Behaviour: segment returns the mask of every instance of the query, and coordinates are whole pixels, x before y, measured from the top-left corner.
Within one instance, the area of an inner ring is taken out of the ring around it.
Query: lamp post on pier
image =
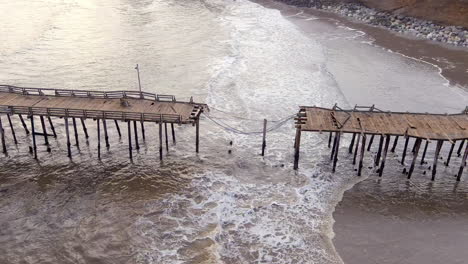
[[[135,68],[137,72],[138,82],[140,94],[140,96],[142,96],[141,83],[140,78],[139,65],[137,64]]]

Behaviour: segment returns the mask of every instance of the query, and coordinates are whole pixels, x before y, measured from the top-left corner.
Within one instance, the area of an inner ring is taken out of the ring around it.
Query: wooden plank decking
[[[371,111],[369,110],[365,111],[330,109],[318,107],[301,107],[300,115],[296,124],[299,125],[302,131],[332,132],[353,133],[360,133],[380,135],[405,136],[433,140],[446,140],[450,141],[464,139],[468,139],[468,116],[466,113],[454,114],[438,114],[416,113]]]
[[[175,96],[165,95],[158,95],[149,93],[133,91],[113,91],[109,92],[93,91],[29,88],[0,85],[0,113],[19,114],[38,115],[62,117],[93,118],[121,120],[161,122],[166,123],[193,123],[206,105],[189,102],[184,102],[176,101]],[[124,106],[121,102],[122,99],[128,102],[128,106]]]

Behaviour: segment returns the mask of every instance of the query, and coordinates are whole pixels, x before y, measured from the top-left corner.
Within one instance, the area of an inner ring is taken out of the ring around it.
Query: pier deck
[[[52,116],[61,117],[98,118],[122,120],[159,122],[176,123],[194,123],[205,105],[191,102],[184,102],[176,101],[175,97],[171,95],[158,95],[149,93],[134,91],[109,91],[111,92],[54,89],[28,88],[0,85],[0,112],[12,114],[22,114]],[[128,104],[122,104],[123,99]]]
[[[347,133],[352,134],[352,138],[348,153],[354,153],[353,165],[356,161],[357,152],[361,152],[357,175],[361,174],[362,165],[367,135],[371,136],[367,148],[369,152],[375,136],[380,136],[379,146],[375,160],[376,167],[382,158],[382,162],[378,171],[381,177],[385,164],[385,160],[390,143],[390,136],[395,137],[391,151],[395,151],[399,137],[405,137],[405,143],[401,163],[404,164],[408,145],[410,138],[414,138],[413,159],[407,178],[411,177],[422,141],[426,142],[421,160],[423,165],[428,145],[432,140],[437,142],[435,157],[432,167],[432,180],[434,180],[437,167],[437,160],[444,142],[448,141],[451,145],[446,164],[448,166],[457,141],[460,142],[458,153],[459,157],[468,135],[468,113],[466,109],[460,114],[440,114],[397,112],[385,112],[373,107],[357,106],[353,109],[345,110],[336,106],[332,108],[312,107],[301,107],[296,119],[296,147],[294,169],[298,168],[300,140],[301,132],[330,132],[329,145],[332,149],[333,171],[335,170],[341,134]],[[468,154],[468,143],[463,155],[457,179],[460,180]],[[353,147],[357,137],[357,147]],[[361,140],[361,150],[357,148]]]
[[[90,119],[96,120],[98,140],[98,155],[100,159],[101,133],[101,123],[107,149],[109,144],[106,120],[113,120],[120,137],[121,133],[118,121],[127,123],[128,131],[128,143],[130,159],[132,159],[133,146],[139,150],[139,140],[137,122],[141,124],[141,135],[145,140],[145,121],[159,124],[159,149],[160,157],[162,161],[163,143],[163,124],[165,137],[166,150],[169,151],[167,123],[171,126],[173,143],[175,144],[175,135],[174,124],[193,124],[196,128],[196,152],[199,152],[199,119],[202,112],[209,109],[206,104],[194,103],[192,99],[188,102],[177,101],[174,95],[162,95],[136,91],[95,91],[21,87],[6,85],[0,85],[0,114],[6,114],[15,144],[18,144],[11,117],[17,114],[27,135],[31,131],[33,145],[30,149],[36,159],[37,153],[36,135],[43,136],[47,146],[47,151],[50,152],[48,136],[57,137],[52,117],[64,118],[67,142],[68,155],[71,159],[71,149],[69,125],[68,119],[72,119],[76,145],[79,149],[79,136],[76,119],[80,120],[85,138],[89,138],[85,120]],[[0,115],[0,134],[3,152],[7,154],[5,135]],[[42,132],[37,132],[34,123],[35,116],[40,117]],[[48,133],[44,118],[47,118],[53,134]],[[31,121],[29,129],[22,115],[26,115]],[[134,133],[134,144],[132,147],[132,129]],[[133,122],[133,129],[130,127]]]

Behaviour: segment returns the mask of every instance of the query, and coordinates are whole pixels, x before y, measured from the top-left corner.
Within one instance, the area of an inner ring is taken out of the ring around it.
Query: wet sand
[[[333,243],[344,263],[358,264],[377,263],[467,263],[468,253],[465,248],[468,243],[468,180],[465,174],[460,183],[456,183],[453,176],[457,167],[455,163],[449,167],[441,166],[435,183],[428,179],[430,171],[426,165],[417,166],[418,171],[411,180],[407,180],[405,175],[401,174],[402,166],[397,162],[399,149],[389,161],[383,178],[378,178],[374,173],[344,193],[333,214],[335,222],[333,226],[334,236]],[[455,85],[462,89],[468,89],[468,51],[437,43],[396,34],[384,29],[374,27],[357,22],[351,22],[337,15],[311,9],[304,9],[288,6],[276,2],[262,1],[258,3],[268,7],[278,9],[305,32],[328,32],[336,26],[337,20],[340,25],[361,31],[374,40],[373,44],[385,49],[440,67],[440,74],[447,80],[447,84]],[[300,14],[312,15],[325,23],[311,23]],[[352,92],[348,91],[348,99],[352,102],[357,99]],[[353,87],[341,87],[353,91]],[[386,104],[384,98],[379,104]],[[431,156],[426,159],[432,161]],[[433,106],[436,112],[437,107]],[[442,155],[446,155],[446,150]]]
[[[345,263],[358,263],[362,264],[373,263],[441,263],[452,264],[465,263],[468,258],[468,253],[465,249],[468,242],[468,195],[466,184],[450,192],[443,188],[430,189],[432,183],[426,179],[418,184],[427,188],[406,188],[414,184],[403,177],[392,177],[380,180],[375,175],[357,184],[350,190],[345,193],[342,200],[336,208],[333,215],[336,222],[333,227],[335,234],[334,243],[338,252]]]

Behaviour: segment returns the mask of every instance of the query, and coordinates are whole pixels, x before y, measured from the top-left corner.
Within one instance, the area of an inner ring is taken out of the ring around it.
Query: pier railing
[[[180,115],[174,114],[163,114],[141,113],[131,112],[113,111],[91,110],[87,110],[63,108],[26,107],[21,106],[0,106],[0,113],[14,114],[37,115],[41,116],[62,117],[103,119],[109,119],[126,121],[129,120],[136,121],[153,122],[182,123],[182,119]]]
[[[158,101],[163,102],[172,102],[185,103],[183,102],[177,102],[175,95],[167,95],[136,91],[98,91],[76,90],[61,89],[43,88],[38,88],[20,87],[9,85],[0,85],[0,92],[6,92],[27,95],[50,96],[77,97],[86,98],[109,99],[129,98],[138,99],[142,99]],[[193,103],[191,102],[184,102],[187,103]]]

